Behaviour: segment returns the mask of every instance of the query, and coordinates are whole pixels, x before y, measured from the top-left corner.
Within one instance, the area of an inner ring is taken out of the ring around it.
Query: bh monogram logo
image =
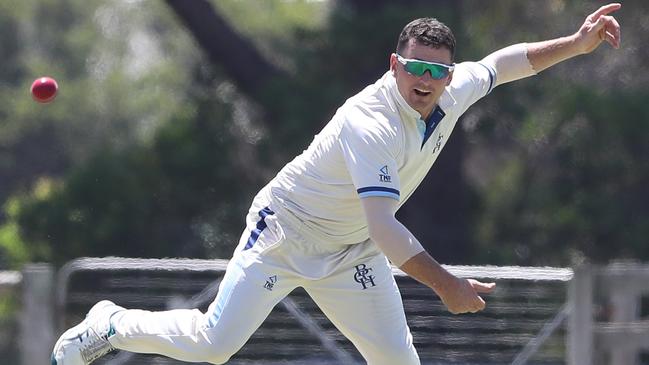
[[[376,286],[374,280],[375,276],[369,274],[372,270],[372,268],[367,268],[365,264],[360,264],[355,266],[356,271],[354,275],[354,280],[358,283],[362,285],[363,290],[368,289],[368,283],[372,287]]]
[[[274,286],[277,281],[277,276],[275,275],[270,277],[269,277],[264,286],[264,288],[270,291],[272,291]]]

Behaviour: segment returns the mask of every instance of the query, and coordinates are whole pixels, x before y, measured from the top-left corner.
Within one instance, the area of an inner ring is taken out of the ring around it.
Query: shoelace
[[[99,358],[116,349],[109,343],[106,336],[100,336],[92,327],[87,329],[88,335],[82,346],[80,350],[81,355],[86,364],[90,364]]]

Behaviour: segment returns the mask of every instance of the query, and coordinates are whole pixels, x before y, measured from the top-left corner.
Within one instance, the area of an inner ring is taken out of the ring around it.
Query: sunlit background
[[[456,61],[477,60],[500,47],[568,35],[577,30],[587,14],[600,7],[602,1],[424,0],[271,1],[267,0],[156,1],[148,0],[0,0],[0,271],[17,274],[29,263],[50,263],[55,270],[78,257],[185,258],[228,258],[245,224],[243,217],[254,194],[290,159],[302,150],[345,100],[384,74],[401,28],[413,18],[433,15],[452,27],[458,40]],[[648,55],[649,1],[625,1],[616,16],[622,26],[622,46],[618,51],[604,45],[590,55],[574,58],[531,78],[498,87],[466,112],[433,170],[398,216],[441,263],[460,265],[512,265],[568,267],[624,261],[638,263],[649,260],[649,122]],[[14,288],[0,285],[0,329],[0,363],[18,363],[19,356],[10,334],[22,304]],[[54,102],[37,104],[28,93],[31,83],[41,75],[56,78],[60,89]]]

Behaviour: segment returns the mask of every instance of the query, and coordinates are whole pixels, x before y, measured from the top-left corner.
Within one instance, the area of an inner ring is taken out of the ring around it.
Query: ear
[[[390,69],[395,77],[396,75],[396,70],[398,61],[395,53],[392,53],[390,57],[389,62]]]
[[[451,71],[448,76],[447,79],[446,86],[450,85],[451,82],[453,77],[453,72],[455,71]]]

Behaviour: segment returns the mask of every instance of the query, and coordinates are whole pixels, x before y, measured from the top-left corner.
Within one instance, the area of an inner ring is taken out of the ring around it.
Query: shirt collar
[[[406,115],[415,119],[416,120],[421,118],[421,115],[413,108],[407,103],[399,91],[397,86],[396,79],[390,69],[384,76],[385,82],[386,87],[390,96],[396,101],[398,108],[402,110]]]

